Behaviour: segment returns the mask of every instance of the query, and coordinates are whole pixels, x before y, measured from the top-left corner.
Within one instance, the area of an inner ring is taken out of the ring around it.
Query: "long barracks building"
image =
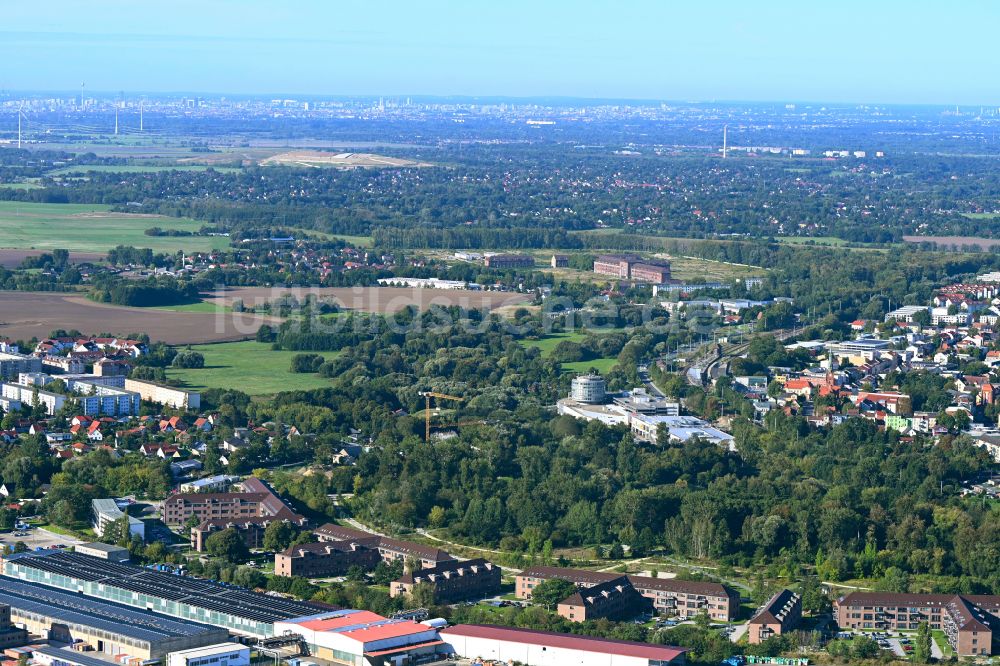
[[[869,593],[853,592],[837,599],[834,603],[834,617],[841,628],[868,631],[882,630],[903,631],[916,630],[923,621],[932,629],[943,631],[959,656],[994,655],[994,637],[1000,637],[1000,595],[973,595],[917,594],[879,592]]]
[[[46,550],[10,555],[2,561],[2,572],[6,579],[0,579],[0,590],[7,588],[15,580],[47,586],[79,595],[154,612],[184,621],[201,623],[227,629],[234,633],[252,637],[267,638],[273,636],[276,622],[329,610],[327,606],[300,602],[261,594],[211,581],[153,571],[137,566],[116,563],[85,555],[57,550]]]
[[[739,610],[739,595],[720,583],[678,580],[628,575],[628,580],[637,591],[653,603],[654,610],[660,614],[685,618],[695,617],[703,612],[716,621],[728,622],[734,620]],[[530,599],[534,587],[545,580],[560,579],[569,581],[581,588],[589,588],[617,578],[620,574],[559,567],[535,566],[520,572],[515,579],[515,592],[518,599]]]

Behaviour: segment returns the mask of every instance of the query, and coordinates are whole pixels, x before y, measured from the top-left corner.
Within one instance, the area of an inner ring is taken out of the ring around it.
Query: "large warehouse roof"
[[[7,562],[49,573],[166,599],[237,616],[260,622],[271,622],[314,614],[319,610],[329,610],[328,606],[320,606],[252,592],[243,588],[205,580],[153,571],[132,565],[116,563],[85,555],[57,550],[47,550],[10,555]]]
[[[446,641],[452,636],[457,636],[525,644],[571,650],[577,650],[601,654],[627,656],[666,662],[670,662],[680,657],[689,650],[680,647],[657,645],[628,641],[499,626],[491,625],[456,625],[440,630],[440,636]]]
[[[143,641],[154,642],[180,637],[195,636],[209,632],[220,632],[217,628],[174,619],[161,615],[124,606],[64,592],[42,585],[5,578],[0,583],[0,604],[10,605],[13,610],[34,613],[60,621],[87,626]]]

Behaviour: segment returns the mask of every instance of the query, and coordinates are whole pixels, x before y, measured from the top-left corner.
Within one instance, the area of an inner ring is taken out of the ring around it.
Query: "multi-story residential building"
[[[433,587],[436,602],[451,602],[465,599],[486,597],[495,594],[500,590],[501,574],[499,567],[481,558],[471,560],[443,562],[431,568],[423,568],[406,572],[402,577],[390,583],[390,596],[394,597],[411,593],[416,585],[428,584]]]
[[[755,614],[748,624],[748,640],[750,644],[760,644],[772,636],[781,635],[796,628],[801,620],[802,607],[801,602],[801,596],[797,593],[784,589],[772,596]]]
[[[307,521],[304,517],[296,513],[271,490],[265,483],[253,476],[241,482],[242,492],[218,493],[182,493],[171,496],[163,503],[163,520],[168,524],[175,525],[184,523],[193,516],[202,521],[209,520],[222,520],[247,521],[254,518],[265,519],[269,521],[284,520],[303,526]]]
[[[263,548],[264,533],[271,520],[254,517],[241,520],[231,519],[214,519],[204,520],[192,528],[190,534],[190,545],[195,551],[202,552],[206,550],[206,541],[213,533],[227,529],[234,529],[249,549]]]
[[[320,542],[341,541],[353,542],[376,549],[384,561],[391,563],[398,560],[418,560],[422,568],[433,568],[443,563],[454,561],[454,557],[442,550],[421,544],[398,540],[330,523],[320,527],[313,532]]]
[[[42,361],[39,357],[7,352],[0,352],[0,379],[16,379],[22,373],[36,373],[42,371]]]
[[[664,615],[688,618],[704,613],[714,620],[723,622],[735,620],[739,610],[739,595],[722,584],[709,582],[686,581],[629,575],[628,579],[636,590],[651,601],[655,610]],[[619,578],[618,574],[569,568],[538,566],[521,571],[515,578],[515,594],[519,599],[530,600],[533,589],[541,582],[552,579],[567,580],[582,588],[588,588]]]
[[[31,405],[37,404],[45,406],[48,415],[53,415],[69,403],[74,403],[80,413],[89,416],[131,416],[139,414],[139,395],[107,384],[101,378],[66,374],[64,378],[66,390],[62,392],[39,388],[43,386],[53,387],[53,377],[43,373],[20,373],[17,384],[4,383],[0,391],[4,398]]]
[[[490,268],[502,269],[521,268],[529,268],[533,267],[535,263],[533,257],[529,255],[517,254],[496,254],[484,258],[484,266]]]
[[[914,631],[925,621],[932,630],[942,630],[958,656],[993,655],[993,638],[1000,634],[1000,595],[957,595],[939,594],[871,593],[853,592],[837,599],[834,603],[834,616],[840,628],[867,631],[885,630],[898,631]]]
[[[67,400],[67,396],[57,393],[19,384],[3,383],[0,387],[0,392],[5,400],[18,402],[28,405],[43,405],[48,415],[53,415],[64,407]]]
[[[581,588],[575,593],[560,602],[557,607],[558,614],[565,619],[576,622],[605,618],[616,620],[628,619],[644,611],[651,604],[632,586],[627,576],[619,576],[593,586]]]
[[[143,400],[167,406],[176,409],[186,409],[195,410],[200,408],[200,393],[182,390],[150,382],[133,379],[125,379],[125,389],[138,393]]]
[[[377,550],[359,544],[343,542],[310,543],[292,546],[275,556],[274,574],[280,576],[322,577],[343,575],[354,565],[366,570],[374,569],[382,560]]]
[[[740,597],[736,592],[719,583],[699,581],[688,581],[629,575],[628,578],[637,591],[652,602],[654,610],[661,615],[676,616],[682,618],[693,618],[703,613],[713,621],[724,622],[735,620],[740,606]]]
[[[568,255],[560,254],[554,254],[551,258],[550,263],[552,268],[560,268],[569,266],[569,259]]]
[[[64,356],[46,355],[41,358],[42,367],[42,371],[46,372],[78,374],[83,373],[85,369],[85,365],[81,360]]]

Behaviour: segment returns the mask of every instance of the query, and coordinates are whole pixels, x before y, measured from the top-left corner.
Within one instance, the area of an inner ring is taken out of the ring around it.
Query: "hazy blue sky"
[[[989,0],[795,0],[609,0],[600,2],[585,0],[37,0],[33,2],[4,2],[0,32],[0,89],[75,90],[85,81],[88,90],[239,92],[333,95],[452,95],[569,96],[669,99],[774,100],[1000,104],[997,76],[1000,54],[995,45],[1000,3]]]

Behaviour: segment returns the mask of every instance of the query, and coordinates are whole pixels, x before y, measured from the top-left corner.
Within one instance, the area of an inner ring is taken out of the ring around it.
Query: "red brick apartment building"
[[[262,548],[264,532],[270,521],[252,517],[245,520],[219,519],[206,520],[191,529],[190,539],[191,547],[198,552],[204,552],[206,539],[216,532],[231,528],[236,530],[248,548]]]
[[[535,262],[533,257],[529,255],[515,254],[499,254],[484,257],[484,266],[490,268],[502,269],[519,268],[529,268],[534,267]]]
[[[327,542],[325,543],[312,543],[289,547],[284,551],[275,555],[274,575],[281,576],[322,577],[344,575],[352,566],[358,566],[365,570],[374,569],[382,559],[377,550],[359,544],[347,542]]]
[[[874,593],[854,592],[841,597],[834,602],[834,616],[841,629],[867,631],[914,631],[923,622],[927,622],[931,628],[943,631],[958,656],[995,655],[994,638],[1000,635],[1000,595],[973,595]]]
[[[669,262],[661,260],[644,260],[636,255],[627,254],[623,255],[601,255],[596,258],[594,264],[594,273],[622,279],[628,279],[656,284],[665,284],[669,282],[671,277],[671,270]]]
[[[622,575],[592,586],[582,588],[559,603],[557,607],[558,614],[565,619],[576,622],[605,618],[616,620],[627,620],[650,608],[650,601],[637,591],[627,577]]]
[[[192,546],[201,551],[205,539],[211,532],[230,527],[239,530],[250,530],[250,533],[242,535],[246,541],[258,538],[252,532],[274,521],[287,521],[303,527],[307,522],[306,518],[296,513],[263,482],[253,476],[241,482],[242,492],[216,493],[184,493],[171,496],[163,504],[163,521],[169,525],[183,524],[194,515],[201,522],[191,532]]]
[[[496,594],[500,590],[501,580],[501,572],[499,567],[481,558],[471,560],[443,562],[432,568],[424,568],[407,572],[400,578],[390,584],[390,596],[394,597],[411,593],[415,586],[424,583],[430,584],[434,588],[436,601],[444,603],[473,598],[479,598]]]
[[[320,542],[339,542],[343,541],[356,543],[377,550],[383,560],[389,563],[398,560],[405,561],[409,559],[418,560],[422,568],[432,568],[446,562],[451,562],[456,559],[446,552],[442,550],[421,544],[397,540],[363,531],[330,523],[316,529],[313,533]]]
[[[772,596],[755,614],[748,624],[748,640],[750,644],[759,644],[773,636],[782,634],[795,629],[801,621],[802,608],[800,595],[789,590],[785,589]]]
[[[735,620],[739,609],[739,595],[725,586],[718,583],[657,578],[627,575],[631,585],[643,596],[651,601],[656,612],[666,616],[694,617],[704,612],[713,620],[722,622]],[[615,574],[568,568],[538,566],[524,570],[515,577],[515,591],[518,598],[528,600],[535,586],[545,580],[554,579],[568,580],[581,588],[587,588],[613,580],[620,575]]]

